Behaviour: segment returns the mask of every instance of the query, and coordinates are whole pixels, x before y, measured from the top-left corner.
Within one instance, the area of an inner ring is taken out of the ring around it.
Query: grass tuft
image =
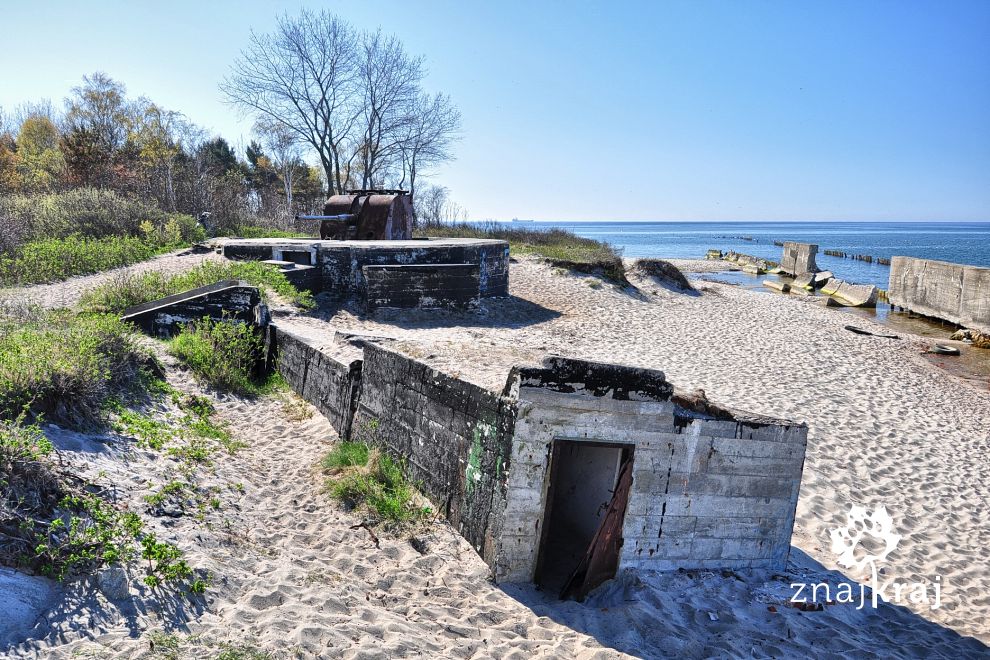
[[[431,509],[416,504],[419,498],[415,489],[405,476],[402,464],[385,454],[370,449],[364,442],[342,442],[325,456],[320,463],[329,474],[327,488],[332,496],[355,508],[365,506],[376,513],[382,521],[393,523],[403,523],[416,521],[430,515]]]
[[[267,291],[273,292],[282,298],[302,308],[307,309],[314,307],[315,303],[310,292],[298,289],[275,267],[257,262],[246,261],[233,263],[204,263],[184,273],[168,276],[161,273],[151,272],[138,275],[123,275],[84,294],[81,301],[82,307],[88,311],[110,313],[121,313],[127,308],[224,280],[242,280],[260,288],[263,294]]]
[[[262,350],[262,342],[250,325],[233,321],[213,321],[207,317],[187,325],[179,335],[170,342],[169,351],[188,365],[201,381],[216,389],[243,395],[256,395],[264,392],[264,386],[256,381],[254,375],[258,358]]]
[[[27,316],[0,318],[0,418],[13,419],[24,409],[73,426],[84,426],[98,420],[108,399],[119,389],[137,382],[141,368],[150,358],[139,349],[129,326],[110,315],[76,315],[62,311]]]

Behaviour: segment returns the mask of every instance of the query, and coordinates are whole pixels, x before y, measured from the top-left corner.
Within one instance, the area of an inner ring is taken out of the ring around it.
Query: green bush
[[[255,367],[262,350],[262,341],[250,325],[233,321],[213,321],[207,317],[187,325],[179,335],[170,342],[169,351],[187,364],[202,381],[217,389],[245,395],[259,394],[264,388],[254,378]]]
[[[321,464],[325,470],[334,470],[347,467],[359,467],[367,465],[369,458],[369,448],[365,443],[357,442],[341,442],[322,459]]]
[[[382,520],[393,523],[409,522],[429,515],[430,508],[416,506],[416,491],[404,474],[403,466],[388,455],[370,451],[366,444],[358,442],[343,442],[333,449],[321,461],[324,470],[331,474],[327,486],[331,495],[353,507],[365,505],[376,513]]]
[[[27,242],[9,256],[0,256],[0,284],[7,286],[60,281],[75,276],[99,272],[149,259],[159,253],[161,249],[139,238],[131,237],[86,238],[77,235],[64,238],[56,238]]]
[[[73,276],[100,272],[145,260],[162,253],[205,239],[205,231],[192,215],[166,214],[152,203],[126,198],[112,191],[81,188],[58,193],[30,196],[17,195],[0,198],[0,286],[60,281]]]
[[[599,273],[612,280],[625,284],[626,280],[624,267],[619,251],[609,244],[588,238],[580,237],[569,231],[560,229],[536,230],[493,222],[486,223],[424,224],[417,228],[415,235],[423,237],[449,237],[495,239],[509,241],[511,253],[536,255],[557,266],[586,273]]]
[[[155,272],[144,273],[139,275],[124,275],[91,290],[84,295],[81,302],[84,309],[95,312],[118,313],[130,307],[223,280],[243,280],[262,289],[263,295],[266,290],[272,291],[281,297],[303,308],[312,308],[315,304],[311,292],[297,289],[277,268],[258,262],[219,263],[207,262],[186,272],[170,276]]]
[[[107,400],[116,391],[135,382],[141,367],[149,358],[139,350],[130,327],[111,315],[75,315],[64,312],[52,312],[30,317],[0,319],[0,418],[13,419],[26,408],[56,420],[79,426],[98,420]]]
[[[26,241],[65,237],[75,234],[91,238],[101,238],[113,236],[139,236],[141,222],[148,221],[159,226],[166,224],[167,216],[155,203],[128,198],[111,190],[88,188],[78,188],[61,192],[38,195],[13,195],[0,198],[0,214],[19,227],[23,237]]]
[[[224,233],[241,238],[309,238],[307,234],[259,226],[247,225],[235,227],[232,231]]]

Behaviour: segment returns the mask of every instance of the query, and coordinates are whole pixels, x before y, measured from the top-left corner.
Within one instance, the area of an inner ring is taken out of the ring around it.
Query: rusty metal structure
[[[300,220],[320,220],[320,239],[325,240],[408,240],[412,238],[412,200],[407,191],[397,190],[350,190],[343,194],[333,195],[328,199],[320,216],[296,216]]]

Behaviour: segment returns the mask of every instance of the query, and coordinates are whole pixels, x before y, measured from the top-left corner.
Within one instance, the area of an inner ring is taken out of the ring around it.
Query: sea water
[[[876,262],[876,257],[908,256],[990,267],[990,222],[974,223],[946,222],[615,222],[528,222],[519,226],[526,229],[565,228],[579,235],[607,242],[620,249],[624,257],[637,258],[643,257],[697,259],[704,258],[707,249],[730,250],[779,261],[783,250],[773,242],[793,241],[818,244],[817,262],[820,269],[832,271],[836,277],[855,283],[872,284],[884,289],[888,287],[889,267]],[[836,250],[852,255],[868,255],[874,258],[873,263],[824,255],[824,250]]]

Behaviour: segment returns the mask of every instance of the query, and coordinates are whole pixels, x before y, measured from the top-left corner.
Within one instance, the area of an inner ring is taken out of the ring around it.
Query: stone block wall
[[[990,335],[990,269],[939,261],[896,256],[891,261],[888,297],[890,303],[916,313],[945,320]]]
[[[143,331],[154,336],[166,338],[179,334],[184,326],[193,321],[207,317],[216,320],[228,319],[261,325],[267,324],[267,311],[262,304],[259,290],[248,283],[234,280],[226,280],[126,309],[122,315],[122,320],[133,323]]]
[[[350,436],[382,447],[393,455],[405,459],[410,478],[421,483],[424,491],[443,511],[452,525],[468,540],[489,564],[494,563],[496,542],[501,535],[501,524],[505,503],[505,480],[509,457],[512,426],[515,418],[513,402],[495,393],[435,370],[413,359],[369,343],[365,347],[361,391]]]
[[[480,295],[480,281],[479,266],[470,264],[448,264],[426,265],[404,265],[364,266],[362,270],[366,286],[366,304],[369,311],[385,308],[467,307],[478,302]]]
[[[351,425],[360,390],[362,366],[361,360],[335,355],[321,349],[302,337],[282,330],[272,324],[277,354],[277,368],[291,388],[301,397],[317,408],[322,415],[328,419],[341,438],[350,438]]]
[[[557,383],[521,374],[509,472],[505,520],[495,568],[497,578],[508,582],[533,580],[547,504],[553,441],[560,440],[628,445],[633,448],[633,482],[624,522],[620,568],[783,568],[788,555],[807,440],[807,426],[719,411],[717,415],[690,410],[677,403],[661,372],[570,361],[584,369],[569,368],[569,376]],[[548,373],[561,366],[551,364]],[[636,383],[624,391],[623,384]]]
[[[632,447],[633,479],[624,521],[620,568],[782,568],[787,560],[807,440],[807,426],[734,412],[676,392],[659,371],[557,358],[548,359],[542,368],[515,367],[502,393],[495,393],[436,370],[416,360],[371,342],[362,342],[363,360],[342,360],[302,338],[277,331],[281,370],[292,387],[326,415],[344,438],[368,442],[405,461],[408,473],[493,569],[497,580],[526,581],[534,579],[546,511],[554,442],[561,440]]]

